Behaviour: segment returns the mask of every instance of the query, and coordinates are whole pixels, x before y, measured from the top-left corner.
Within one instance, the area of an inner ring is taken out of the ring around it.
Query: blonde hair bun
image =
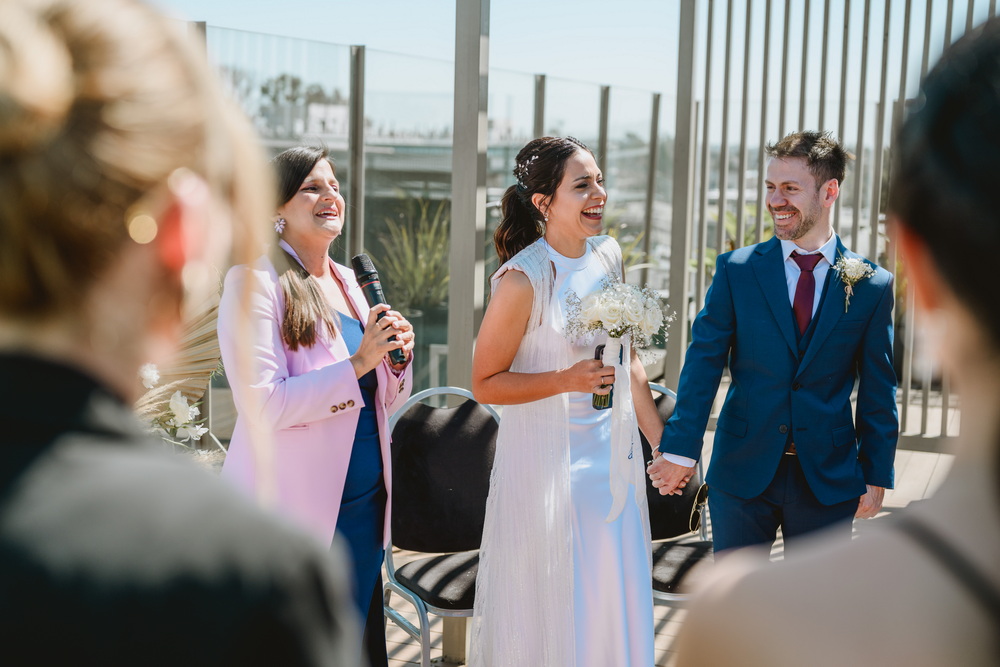
[[[0,155],[7,156],[38,148],[51,139],[62,126],[73,99],[73,77],[71,57],[63,43],[51,30],[37,11],[38,3],[18,3],[0,2]]]

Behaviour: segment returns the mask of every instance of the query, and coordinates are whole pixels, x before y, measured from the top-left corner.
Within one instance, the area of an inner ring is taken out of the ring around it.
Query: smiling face
[[[564,175],[554,195],[547,201],[541,195],[537,195],[539,209],[548,216],[546,228],[548,234],[584,239],[601,233],[604,207],[607,197],[603,184],[603,176],[593,156],[588,151],[579,150],[566,160]]]
[[[325,159],[319,159],[308,174],[295,194],[277,210],[278,216],[286,220],[286,227],[281,236],[294,247],[307,244],[324,243],[328,246],[341,232],[343,228],[345,201],[340,192],[340,186],[330,162]]]
[[[767,166],[765,203],[773,218],[775,234],[779,239],[795,241],[805,249],[815,250],[828,240],[832,231],[829,221],[829,211],[839,192],[839,186],[835,178],[818,185],[804,158],[773,158]]]

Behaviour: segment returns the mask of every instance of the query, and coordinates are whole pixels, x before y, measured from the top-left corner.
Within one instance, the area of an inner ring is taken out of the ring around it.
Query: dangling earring
[[[547,212],[545,213],[543,213],[543,220],[546,224],[549,220],[549,217]]]
[[[282,234],[286,226],[286,222],[284,218],[279,218],[275,221],[274,226],[275,232],[280,235]]]

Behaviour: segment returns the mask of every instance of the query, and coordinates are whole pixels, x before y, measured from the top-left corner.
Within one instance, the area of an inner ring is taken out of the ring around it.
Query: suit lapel
[[[817,319],[811,340],[800,363],[800,371],[810,363],[843,315],[842,299],[838,298],[838,294],[843,294],[842,284],[839,275],[831,266],[827,275],[819,310],[816,315]],[[835,258],[854,256],[838,238]]]
[[[788,290],[779,241],[775,236],[758,246],[751,261],[755,275],[774,318],[785,340],[793,354],[797,354],[797,343],[788,295]]]

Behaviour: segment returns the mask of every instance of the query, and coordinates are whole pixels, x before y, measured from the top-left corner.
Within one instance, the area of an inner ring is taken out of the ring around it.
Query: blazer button
[[[779,432],[783,434],[787,433],[788,429],[787,425],[783,424],[779,426]]]
[[[335,413],[338,412],[338,406],[335,405],[330,407],[330,411],[331,413]]]
[[[793,391],[797,391],[801,389],[802,385],[801,384],[796,382],[792,385],[792,389]]]
[[[347,406],[349,407],[353,407],[355,404],[356,403],[352,399],[347,402]]]
[[[339,407],[340,410],[345,410],[347,406],[345,403],[340,403],[338,407]]]

